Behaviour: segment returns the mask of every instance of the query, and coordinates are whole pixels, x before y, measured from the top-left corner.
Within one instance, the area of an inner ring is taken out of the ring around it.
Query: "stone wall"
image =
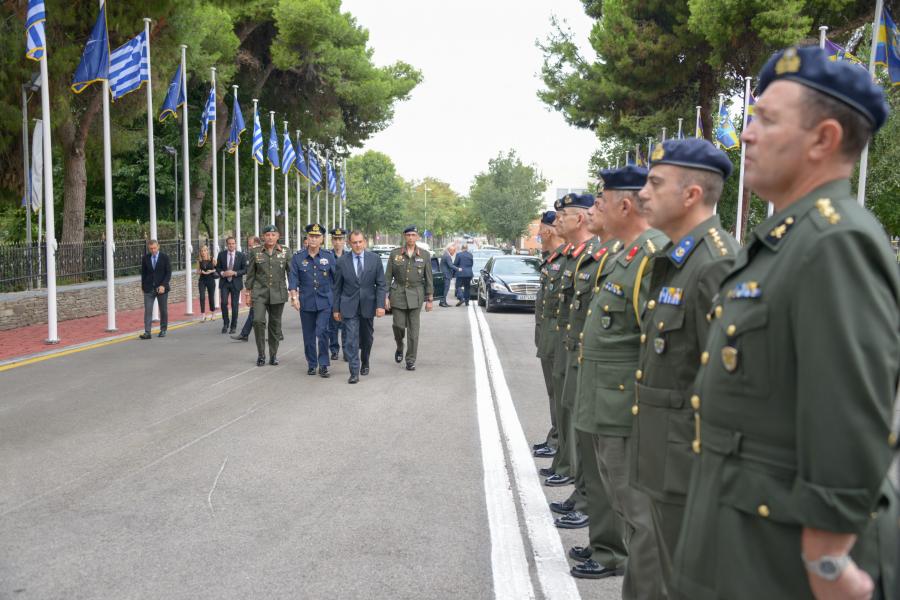
[[[57,301],[58,321],[101,315],[106,313],[106,281],[96,281],[87,283],[57,287]],[[31,325],[43,324],[47,322],[47,290],[0,294],[0,331]],[[139,276],[116,278],[115,286],[116,310],[126,310],[143,308],[143,295],[141,289]],[[184,290],[185,280],[184,271],[171,273],[169,303],[183,301],[185,297]],[[197,292],[197,274],[193,273],[193,292],[195,299]]]

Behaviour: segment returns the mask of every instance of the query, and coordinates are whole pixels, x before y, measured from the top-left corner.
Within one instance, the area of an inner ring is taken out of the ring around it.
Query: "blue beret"
[[[554,202],[554,210],[558,211],[562,209],[563,207],[563,202],[565,198],[565,197],[559,199]]]
[[[320,224],[316,223],[310,223],[305,228],[305,232],[309,235],[324,235],[324,228]]]
[[[824,50],[818,47],[790,47],[772,55],[761,71],[759,77],[759,90],[760,94],[774,81],[781,79],[791,80],[845,103],[863,115],[873,126],[873,131],[877,131],[886,121],[889,110],[882,87],[873,82],[868,71],[847,61],[840,60],[834,61],[829,60]]]
[[[264,235],[265,233],[274,232],[278,232],[278,230],[277,226],[273,224],[269,224],[269,225],[264,226],[263,231]]]
[[[415,225],[408,225],[403,231],[404,234],[411,233],[418,233],[417,226]]]
[[[543,213],[541,217],[541,224],[553,225],[556,218],[556,211],[548,210]]]
[[[726,153],[703,138],[689,138],[681,140],[671,139],[656,145],[651,155],[650,166],[668,164],[686,168],[706,170],[719,174],[726,179],[731,174],[733,166]]]
[[[643,188],[646,182],[648,171],[646,168],[640,167],[633,165],[629,165],[618,169],[605,169],[600,171],[600,176],[604,183],[604,190],[639,190]]]
[[[568,208],[572,207],[577,208],[590,208],[594,203],[594,196],[591,194],[575,194],[573,193],[566,196],[562,199],[563,208]]]

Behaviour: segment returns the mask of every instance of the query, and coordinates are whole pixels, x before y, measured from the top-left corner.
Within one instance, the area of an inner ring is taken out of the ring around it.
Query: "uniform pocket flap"
[[[726,459],[722,473],[722,488],[720,496],[720,503],[733,507],[745,513],[787,524],[800,524],[792,499],[793,477],[782,476],[740,463],[732,459]]]
[[[687,395],[685,392],[681,391],[650,387],[639,384],[637,386],[637,395],[639,403],[662,408],[672,408],[679,409],[684,407]]]
[[[744,308],[729,321],[727,317],[721,321],[721,325],[725,328],[729,336],[739,335],[745,332],[765,327],[768,321],[768,307],[764,304],[759,303]],[[735,328],[729,332],[732,326]]]
[[[598,297],[598,305],[602,311],[609,313],[624,312],[628,304],[628,299],[624,296],[619,296],[609,292],[602,292],[600,297]]]
[[[680,307],[670,307],[666,306],[656,310],[653,316],[654,322],[650,324],[653,330],[659,331],[663,333],[670,331],[682,329],[684,325],[685,313],[684,309]]]

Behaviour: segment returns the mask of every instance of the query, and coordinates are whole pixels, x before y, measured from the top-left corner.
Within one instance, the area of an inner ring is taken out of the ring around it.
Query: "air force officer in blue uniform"
[[[331,252],[320,248],[324,237],[324,229],[318,224],[309,224],[306,229],[308,244],[306,248],[295,253],[291,261],[289,273],[289,288],[292,306],[300,312],[304,343],[304,350],[308,365],[308,375],[315,375],[317,368],[320,377],[329,377],[329,325],[333,300],[333,284],[335,273],[336,260]]]

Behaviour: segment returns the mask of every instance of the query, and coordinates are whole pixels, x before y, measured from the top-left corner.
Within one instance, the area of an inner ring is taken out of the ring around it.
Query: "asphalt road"
[[[484,314],[462,308],[437,309],[423,318],[417,371],[409,373],[394,363],[390,318],[377,320],[371,374],[354,387],[347,384],[347,363],[338,362],[330,379],[306,376],[297,314],[290,311],[278,367],[256,368],[254,343],[237,343],[220,334],[218,321],[172,331],[166,339],[132,340],[0,372],[0,598],[329,598],[619,598],[620,579],[572,582],[564,549],[586,542],[586,530],[560,531],[554,528],[545,502],[566,496],[570,490],[539,487],[536,470],[547,463],[522,456],[526,444],[543,438],[548,425],[547,402],[533,345],[533,314],[518,312]]]

